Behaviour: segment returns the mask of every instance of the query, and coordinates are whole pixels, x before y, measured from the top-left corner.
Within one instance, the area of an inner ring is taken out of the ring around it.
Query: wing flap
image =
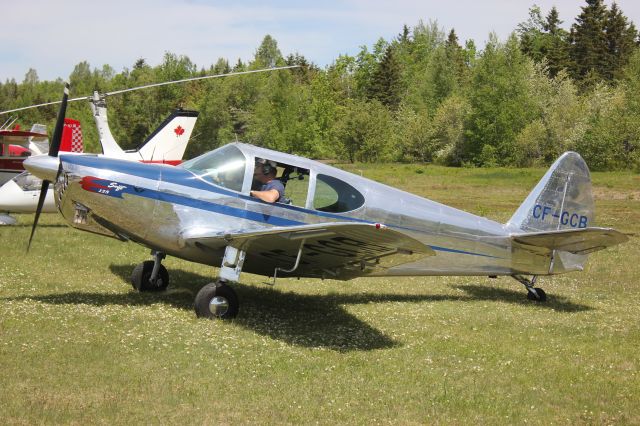
[[[588,254],[621,243],[625,242],[629,239],[625,234],[610,228],[594,228],[572,229],[511,235],[513,242],[536,253],[542,251],[551,250],[565,251],[576,254]]]
[[[381,268],[387,268],[436,254],[431,248],[417,240],[402,233],[380,225],[364,223],[344,223],[340,222],[286,227],[275,227],[253,232],[232,232],[211,234],[204,231],[192,231],[183,233],[183,243],[187,245],[217,249],[224,245],[229,245],[245,251],[247,255],[245,267],[258,272],[271,273],[275,267],[287,268],[292,266],[302,245],[302,255],[299,268],[293,275],[300,276],[320,276],[324,275],[340,278],[365,275]]]

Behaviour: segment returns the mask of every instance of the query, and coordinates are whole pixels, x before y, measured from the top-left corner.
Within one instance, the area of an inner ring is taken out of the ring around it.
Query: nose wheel
[[[160,263],[165,256],[163,253],[154,252],[153,255],[155,260],[146,261],[136,266],[132,273],[131,282],[134,289],[140,292],[155,292],[167,290],[166,289],[169,283],[169,275],[167,269]]]
[[[540,302],[545,302],[547,298],[545,293],[543,289],[537,287],[530,290],[528,288],[527,298],[528,300]]]
[[[219,280],[215,283],[211,283],[206,285],[200,289],[195,298],[194,306],[197,317],[208,318],[232,319],[238,314],[239,308],[239,303],[236,292],[224,282]]]

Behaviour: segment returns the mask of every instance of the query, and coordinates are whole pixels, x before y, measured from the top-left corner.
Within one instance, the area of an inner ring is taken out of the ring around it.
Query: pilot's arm
[[[266,202],[273,203],[280,198],[280,195],[277,189],[270,189],[268,190],[262,191],[252,190],[250,191],[250,195],[260,199]]]

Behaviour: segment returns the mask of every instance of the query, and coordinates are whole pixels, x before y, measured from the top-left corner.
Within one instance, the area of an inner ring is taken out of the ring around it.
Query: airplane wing
[[[346,222],[331,223],[271,228],[254,232],[244,232],[240,231],[214,234],[196,230],[183,232],[183,244],[204,249],[219,249],[224,246],[230,245],[246,252],[245,270],[257,273],[262,272],[271,273],[276,267],[285,268],[292,268],[302,245],[302,251],[299,267],[292,275],[297,276],[325,276],[329,278],[344,279],[367,274],[435,254],[431,248],[415,239],[404,234],[381,225]]]
[[[29,142],[29,137],[36,141],[40,141],[44,140],[48,138],[47,134],[40,133],[27,131],[13,130],[0,130],[0,143],[20,145],[27,145]]]
[[[571,229],[552,231],[539,232],[511,235],[512,241],[520,245],[524,248],[537,253],[541,250],[546,251],[558,250],[570,252],[576,254],[586,254],[600,250],[627,241],[628,237],[624,234],[613,229],[607,228],[593,228]]]

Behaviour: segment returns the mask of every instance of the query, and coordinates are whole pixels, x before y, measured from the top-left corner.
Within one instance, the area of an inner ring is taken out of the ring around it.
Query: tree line
[[[207,68],[198,68],[188,57],[167,52],[161,64],[153,67],[141,58],[130,68],[118,73],[108,65],[94,69],[86,62],[77,63],[69,77],[74,97],[158,82],[283,65],[300,65],[293,70],[202,81],[122,94],[108,98],[110,122],[115,137],[123,147],[135,147],[177,106],[201,111],[187,154],[188,158],[235,140],[314,158],[330,158],[354,162],[403,161],[433,162],[453,166],[524,166],[547,165],[566,149],[580,152],[593,170],[640,169],[640,40],[635,26],[614,2],[609,8],[600,0],[588,0],[569,28],[565,30],[555,7],[546,13],[533,5],[527,21],[520,24],[505,42],[492,35],[482,49],[469,39],[462,46],[454,29],[446,31],[433,21],[406,26],[391,40],[380,39],[372,46],[362,46],[357,55],[341,55],[323,70],[298,53],[283,56],[273,36],[265,36],[251,61],[231,63],[223,57]],[[0,110],[60,99],[62,81],[39,81],[36,70],[30,69],[21,84],[12,79],[0,84]],[[71,103],[67,115],[81,120],[88,150],[100,151],[90,110],[84,103]],[[24,128],[35,122],[48,123],[51,129],[58,109],[54,106],[20,112],[19,118]]]

